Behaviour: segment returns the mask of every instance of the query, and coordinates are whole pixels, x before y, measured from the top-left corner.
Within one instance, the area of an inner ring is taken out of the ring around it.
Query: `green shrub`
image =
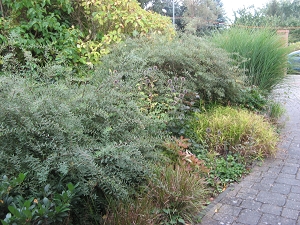
[[[161,154],[161,143],[166,137],[165,126],[165,120],[153,119],[141,112],[141,107],[137,102],[140,96],[137,87],[123,81],[115,82],[118,78],[113,76],[104,80],[99,86],[90,84],[74,85],[57,82],[53,84],[39,83],[33,83],[21,77],[1,76],[0,81],[0,100],[2,108],[0,115],[1,132],[0,139],[2,144],[0,154],[2,161],[0,165],[1,175],[5,174],[10,177],[18,174],[23,171],[27,171],[27,180],[23,187],[28,196],[38,193],[41,187],[50,184],[54,191],[60,193],[68,182],[77,183],[83,199],[76,210],[85,211],[84,200],[90,198],[97,203],[99,211],[103,210],[105,203],[105,197],[111,196],[116,199],[125,199],[131,196],[139,185],[143,184],[152,173],[148,166],[153,162],[164,158]],[[88,216],[78,219],[79,223]]]
[[[248,78],[249,86],[254,85],[265,91],[271,91],[274,86],[280,82],[281,82],[284,77],[287,66],[287,55],[289,51],[281,37],[274,31],[266,29],[247,29],[234,27],[215,35],[211,40],[214,42],[220,47],[231,53],[233,58],[243,57],[245,62],[240,64],[240,69],[244,69]]]
[[[236,109],[229,107],[217,107],[207,112],[201,113],[196,113],[194,117],[190,122],[191,129],[197,141],[201,143],[205,143],[208,145],[209,151],[224,155],[228,154],[230,152],[239,154],[248,160],[261,159],[266,156],[274,154],[276,150],[276,145],[278,141],[278,136],[274,129],[264,118],[264,117],[242,109]]]
[[[58,223],[62,224],[63,222],[68,220],[71,203],[75,196],[76,190],[75,191],[76,186],[75,186],[70,183],[67,185],[69,190],[65,191],[65,190],[60,194],[51,191],[50,185],[46,185],[43,189],[38,195],[32,196],[26,196],[26,200],[22,195],[22,193],[18,192],[19,186],[21,185],[27,175],[20,173],[18,177],[13,179],[9,179],[5,175],[0,181],[0,205],[1,211],[0,218],[4,218],[1,221],[3,225],[16,224],[53,224]]]
[[[243,79],[238,71],[234,62],[224,50],[217,48],[205,39],[189,35],[182,35],[171,40],[167,38],[152,36],[151,38],[129,39],[112,50],[112,53],[102,58],[103,63],[100,69],[106,71],[127,71],[128,74],[138,69],[144,69],[156,67],[164,74],[172,78],[176,78],[180,79],[182,77],[188,81],[190,91],[197,92],[202,100],[213,102],[215,101],[221,103],[236,102],[239,97],[241,84]]]
[[[164,33],[171,37],[175,32],[174,28],[168,18],[141,8],[137,1],[131,0],[125,0],[118,2],[108,0],[102,1],[80,1],[58,0],[38,0],[34,1],[28,0],[9,1],[5,0],[1,2],[0,23],[0,44],[6,43],[8,38],[12,35],[16,37],[14,42],[10,44],[6,50],[14,48],[17,53],[18,60],[22,61],[22,54],[19,48],[24,48],[31,53],[36,59],[41,60],[43,64],[49,62],[43,58],[43,51],[36,46],[43,45],[50,45],[58,51],[58,54],[53,54],[51,60],[58,61],[62,60],[68,62],[69,66],[84,64],[94,65],[99,63],[102,56],[108,53],[111,45],[119,42],[126,36],[131,36],[140,34],[144,35],[150,32]]]

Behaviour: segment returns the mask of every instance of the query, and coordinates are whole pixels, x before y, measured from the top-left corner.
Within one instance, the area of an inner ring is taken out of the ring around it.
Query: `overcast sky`
[[[254,5],[255,8],[259,8],[261,7],[270,1],[271,0],[222,0],[223,5],[226,12],[227,17],[233,19],[233,11],[235,11],[239,9],[240,8],[248,7],[249,6]]]

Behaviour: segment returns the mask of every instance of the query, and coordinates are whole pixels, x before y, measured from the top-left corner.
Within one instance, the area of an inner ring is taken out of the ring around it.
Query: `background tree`
[[[222,9],[222,4],[220,0],[184,0],[185,11],[184,12],[184,20],[186,24],[185,30],[189,32],[200,34],[202,34],[209,30],[217,28],[220,22],[224,22],[224,12]]]
[[[139,2],[143,8],[160,14],[164,16],[168,16],[172,21],[173,13],[173,0],[139,0]],[[184,27],[184,22],[182,19],[183,14],[186,7],[182,4],[182,1],[178,0],[174,0],[174,6],[175,22],[177,29],[182,30]]]
[[[300,41],[300,29],[297,28],[300,27],[300,17],[299,13],[300,7],[300,0],[288,1],[283,1],[273,0],[268,3],[262,8],[256,9],[258,8],[251,7],[240,9],[235,12],[235,24],[239,25],[254,26],[262,26],[273,27],[276,29],[281,28],[285,28],[290,29],[289,42],[295,42]]]

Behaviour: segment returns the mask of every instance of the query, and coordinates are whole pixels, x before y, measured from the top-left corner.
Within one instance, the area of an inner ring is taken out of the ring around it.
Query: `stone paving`
[[[201,214],[204,215],[199,225],[263,225],[267,224],[276,225],[300,225],[300,75],[289,75],[283,84],[277,88],[273,98],[282,103],[287,111],[280,121],[284,126],[281,132],[281,140],[278,153],[276,157],[265,160],[261,166],[255,166],[250,174],[243,179],[240,183],[231,186],[214,200]]]

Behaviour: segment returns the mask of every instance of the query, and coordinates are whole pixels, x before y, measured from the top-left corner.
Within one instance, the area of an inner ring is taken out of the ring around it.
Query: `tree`
[[[214,28],[218,27],[215,25],[219,24],[218,19],[222,17],[224,21],[224,18],[222,8],[222,4],[220,0],[184,0],[184,5],[186,9],[184,13],[184,20],[186,24],[186,31],[194,33],[197,32],[197,33],[201,33],[208,29]]]
[[[58,55],[56,59],[66,59],[69,63],[74,64],[99,63],[102,56],[108,53],[111,45],[119,42],[127,36],[145,35],[150,32],[164,33],[170,35],[174,34],[174,30],[168,18],[141,8],[137,0],[119,0],[115,1],[109,0],[38,0],[34,1],[28,0],[17,0],[13,1],[3,0],[0,3],[1,16],[0,19],[0,43],[8,43],[13,36],[14,49],[19,49],[18,55],[22,54],[23,50],[34,52],[34,56],[41,58],[42,51],[35,46],[50,45],[58,50]]]
[[[139,2],[143,8],[160,14],[164,16],[169,16],[171,20],[173,16],[173,0],[139,0]],[[184,26],[182,18],[185,8],[181,1],[179,0],[174,0],[174,6],[175,22],[177,29],[183,29]]]
[[[300,17],[299,13],[300,9],[300,0],[295,0],[291,2],[289,1],[283,1],[273,0],[266,4],[263,8],[259,9],[252,7],[241,9],[235,12],[235,20],[234,24],[241,25],[251,26],[274,27],[275,30],[279,28],[284,29],[290,29],[291,27],[295,27],[290,30],[289,39],[290,42],[295,42],[300,41],[299,35],[300,31],[297,27],[300,27]]]

